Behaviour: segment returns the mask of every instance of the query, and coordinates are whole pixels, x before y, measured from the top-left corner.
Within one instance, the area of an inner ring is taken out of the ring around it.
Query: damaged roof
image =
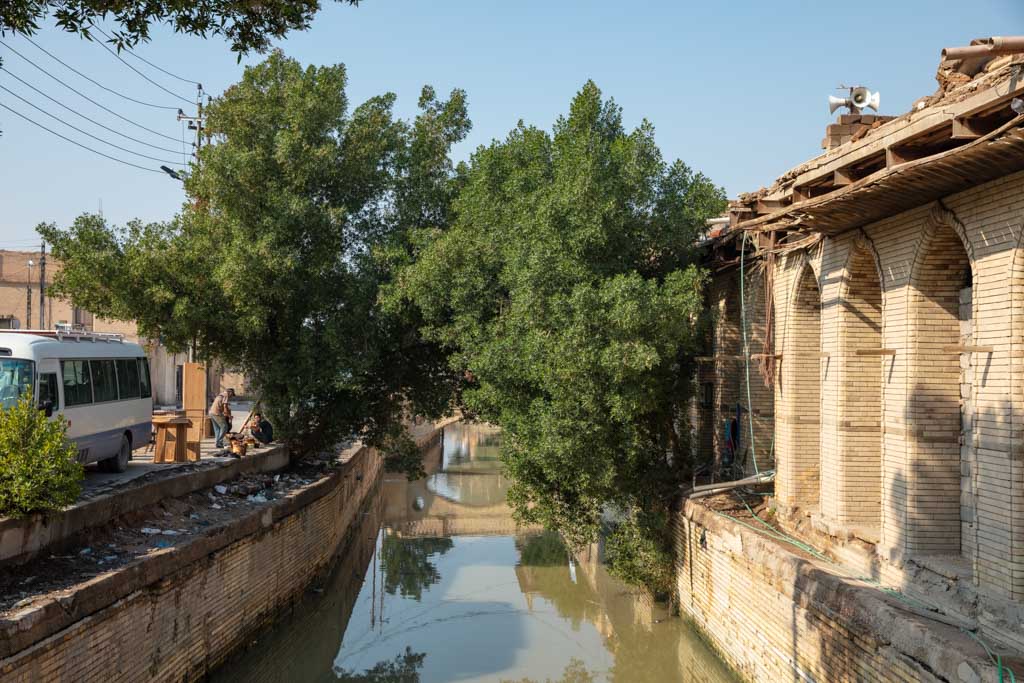
[[[832,234],[857,227],[994,178],[1024,170],[1024,102],[1018,102],[1020,113],[1011,106],[1014,98],[1024,97],[1024,37],[976,39],[969,47],[945,49],[936,76],[939,86],[934,94],[916,101],[910,112],[889,120],[875,120],[854,138],[784,173],[768,188],[741,195],[730,204],[731,227],[759,230],[799,229]]]

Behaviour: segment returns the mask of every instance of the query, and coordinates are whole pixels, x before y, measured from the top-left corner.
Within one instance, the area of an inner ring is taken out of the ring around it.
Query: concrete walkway
[[[154,471],[166,471],[191,465],[193,463],[153,463],[153,451],[146,446],[134,451],[126,471],[122,473],[109,473],[100,471],[97,464],[90,464],[85,469],[86,475],[83,484],[83,495],[92,495],[100,491],[116,488],[125,483]],[[219,452],[215,447],[213,438],[202,439],[200,447],[201,462],[230,462],[232,458],[215,456],[214,453]],[[251,402],[232,404],[233,412],[233,425],[239,428],[250,418]]]

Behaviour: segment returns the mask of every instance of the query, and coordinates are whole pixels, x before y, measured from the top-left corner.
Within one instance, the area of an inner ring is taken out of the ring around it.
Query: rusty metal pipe
[[[990,57],[1024,52],[1024,36],[996,36],[972,41],[972,45],[964,47],[943,48],[941,55],[943,60],[960,60],[979,57]]]

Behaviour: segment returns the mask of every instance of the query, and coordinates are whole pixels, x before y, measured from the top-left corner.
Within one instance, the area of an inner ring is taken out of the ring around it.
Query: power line
[[[141,125],[123,116],[99,103],[52,74],[1,40],[0,44],[7,48],[40,71],[89,102],[115,116],[141,129],[163,138],[178,142],[177,139]]]
[[[199,82],[189,78],[184,78],[168,71],[156,65],[151,61],[137,54],[126,47],[122,50],[118,50],[124,52],[149,65],[158,71],[191,85],[199,85]],[[114,39],[107,33],[94,24],[91,27],[100,33],[99,34],[103,36],[110,41],[114,42]],[[118,53],[113,56],[115,56],[124,61]],[[109,47],[107,51],[111,51]]]
[[[71,66],[26,36],[25,40],[50,57],[67,68],[100,88],[134,103],[155,108],[176,111],[179,107],[154,104],[133,98],[111,88],[107,87]],[[187,102],[191,103],[188,99]]]
[[[0,71],[4,71],[10,76],[29,88],[61,107],[78,116],[110,132],[142,145],[159,150],[176,154],[178,150],[165,148],[137,139],[105,125],[79,112],[73,108],[63,103],[32,85],[0,65]]]
[[[57,116],[51,114],[39,106],[34,104],[24,97],[4,86],[0,84],[0,89],[13,95],[27,104],[33,109],[68,127],[104,144],[109,144],[117,150],[146,159],[150,159],[168,164],[173,164],[176,166],[183,166],[179,162],[162,159],[130,150],[128,148],[96,136],[91,133],[71,124]]]
[[[160,174],[165,172],[149,168],[123,160],[96,150],[63,135],[41,124],[0,102],[0,107],[5,109],[34,125],[81,148],[85,149],[105,158],[142,170]]]
[[[169,90],[141,72],[133,67],[116,52],[109,47],[102,43],[98,43],[100,47],[114,55],[114,57],[124,65],[143,78],[147,83],[151,83],[170,95],[172,95],[191,104],[196,103],[186,97],[183,97],[172,90]]]

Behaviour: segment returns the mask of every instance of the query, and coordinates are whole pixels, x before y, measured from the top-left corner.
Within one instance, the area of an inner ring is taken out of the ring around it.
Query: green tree
[[[418,337],[418,310],[408,306],[382,311],[377,305],[379,288],[391,279],[388,263],[376,254],[404,252],[408,229],[444,228],[457,179],[447,151],[469,131],[464,92],[456,90],[443,102],[427,87],[420,98],[421,114],[411,123],[393,117],[394,94],[373,97],[350,112],[345,94],[346,74],[344,66],[305,67],[275,51],[209,106],[207,128],[212,137],[185,185],[190,199],[179,216],[168,223],[111,228],[98,216],[82,216],[66,231],[47,224],[39,227],[63,266],[53,290],[101,316],[138,322],[140,333],[178,350],[193,344],[203,359],[216,358],[247,373],[278,432],[300,453],[331,445],[340,438],[357,433],[407,462],[408,444],[399,420],[406,410],[436,416],[446,411],[457,379],[438,345]]]
[[[231,44],[231,48],[240,54],[252,50],[263,51],[269,47],[271,39],[284,37],[290,31],[307,29],[320,7],[318,0],[270,0],[258,3],[247,0],[147,0],[140,2],[112,2],[108,0],[11,0],[0,3],[0,35],[9,32],[30,36],[39,30],[41,22],[51,16],[59,28],[89,38],[94,24],[111,19],[115,26],[111,41],[119,48],[133,46],[139,42],[149,40],[151,24],[168,24],[177,32],[196,36],[223,35]],[[360,0],[335,0],[356,6]]]
[[[685,406],[690,397],[694,359],[706,325],[702,294],[705,276],[692,262],[692,247],[706,220],[725,208],[724,192],[681,162],[665,163],[655,142],[653,127],[646,121],[629,133],[623,128],[620,109],[589,81],[572,101],[569,115],[558,120],[552,134],[521,124],[505,138],[475,152],[454,210],[456,217],[450,230],[424,229],[413,234],[414,249],[397,280],[386,288],[389,304],[413,302],[424,316],[423,335],[450,351],[452,368],[468,378],[461,397],[469,410],[504,428],[503,457],[513,483],[509,497],[520,520],[541,523],[560,532],[576,548],[596,538],[604,511],[618,508],[633,525],[637,510],[649,515],[665,511],[690,470]]]
[[[84,471],[75,458],[77,452],[75,446],[66,439],[67,423],[63,416],[51,421],[35,405],[30,391],[26,392],[13,405],[0,409],[0,515],[20,516],[28,513],[60,509],[74,503],[80,494]]]

